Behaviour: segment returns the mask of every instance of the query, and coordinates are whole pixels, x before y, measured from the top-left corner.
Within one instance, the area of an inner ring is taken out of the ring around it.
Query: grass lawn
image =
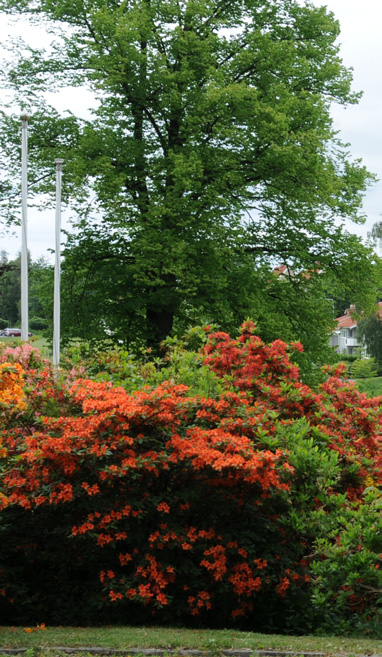
[[[361,638],[324,637],[309,636],[299,637],[260,634],[230,630],[195,630],[148,627],[113,627],[95,628],[49,627],[45,630],[38,629],[30,633],[26,632],[24,627],[0,627],[0,657],[2,653],[1,648],[26,647],[31,656],[34,648],[39,648],[45,653],[49,652],[49,648],[58,647],[83,647],[85,654],[88,647],[102,647],[121,650],[126,653],[131,648],[195,649],[210,650],[217,656],[222,649],[239,649],[291,651],[297,655],[307,652],[322,652],[329,656],[340,653],[352,655],[382,655],[382,640],[376,640]]]
[[[374,397],[382,395],[382,377],[375,377],[373,378],[357,379],[356,382],[358,389],[362,392],[366,393],[368,397]]]
[[[51,356],[51,351],[48,345],[47,339],[39,336],[32,336],[29,341],[29,343],[32,346],[37,348],[43,355],[47,357]],[[0,337],[0,342],[8,345],[12,347],[17,346],[21,344],[21,340],[19,338],[9,337]]]

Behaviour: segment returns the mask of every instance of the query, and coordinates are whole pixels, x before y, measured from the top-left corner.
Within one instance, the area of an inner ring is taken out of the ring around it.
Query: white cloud
[[[315,6],[326,5],[340,22],[341,30],[339,41],[341,45],[340,53],[345,65],[353,68],[354,81],[353,86],[354,91],[363,91],[363,96],[358,105],[333,109],[335,124],[343,141],[350,143],[349,151],[354,158],[361,158],[368,169],[382,181],[382,142],[381,119],[382,92],[380,66],[382,59],[382,41],[380,35],[380,29],[382,14],[382,4],[377,0],[327,0],[323,2],[319,0],[312,0]],[[351,229],[364,238],[375,222],[380,220],[382,209],[382,182],[378,182],[370,188],[365,197],[364,210],[368,217],[365,225]]]
[[[55,243],[55,209],[39,211],[35,208],[28,207],[28,247],[33,259],[45,257],[52,262],[54,257],[52,253]],[[0,57],[10,57],[9,52],[6,51],[7,42],[15,38],[21,38],[34,48],[48,47],[51,41],[51,37],[44,28],[30,23],[25,18],[7,18],[2,15],[0,23]],[[93,94],[86,88],[64,88],[56,92],[49,92],[44,95],[48,102],[56,108],[60,113],[69,110],[76,115],[86,119],[91,119],[91,108],[97,104]],[[5,250],[11,259],[17,256],[21,248],[21,229],[16,227],[1,237],[0,244],[0,250]],[[62,215],[62,228],[68,231],[70,230],[69,213],[64,211]],[[15,116],[19,116],[21,107],[12,107]],[[6,93],[2,91],[2,98],[6,103]],[[55,170],[53,165],[52,170],[52,176],[55,176]],[[21,197],[20,200],[20,219],[21,217]],[[63,177],[65,174],[65,163],[63,169]],[[21,120],[20,122],[20,140],[21,138]],[[64,234],[61,241],[65,240]]]

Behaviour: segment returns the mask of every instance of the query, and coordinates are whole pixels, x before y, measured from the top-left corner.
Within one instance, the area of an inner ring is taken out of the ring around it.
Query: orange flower
[[[117,593],[112,590],[109,592],[109,596],[113,602],[119,599],[122,599],[123,597],[122,593],[118,592]]]
[[[281,597],[285,597],[287,591],[290,585],[290,582],[288,578],[284,577],[280,581],[278,585],[276,586],[276,590],[277,594]]]
[[[24,371],[19,363],[14,363],[7,362],[0,364],[0,408],[5,407],[7,412],[24,410],[26,407],[24,390],[23,392],[24,383],[23,379]]]
[[[163,502],[162,502],[157,506],[157,510],[161,512],[161,511],[168,514],[169,512],[170,514],[170,507],[167,503]]]

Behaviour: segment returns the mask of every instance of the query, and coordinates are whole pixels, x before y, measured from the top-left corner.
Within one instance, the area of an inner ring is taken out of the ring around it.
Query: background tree
[[[69,240],[65,256],[63,285],[68,309],[90,333],[108,335],[125,341],[138,337],[155,345],[175,328],[207,315],[227,328],[273,304],[268,282],[275,264],[286,263],[296,271],[310,270],[312,278],[318,278],[317,266],[340,286],[345,286],[352,298],[364,295],[372,274],[372,259],[357,239],[343,231],[342,219],[362,220],[359,211],[363,193],[371,177],[359,162],[351,162],[332,125],[330,103],[355,103],[359,97],[351,91],[351,76],[338,57],[339,24],[327,10],[292,0],[254,0],[229,2],[141,0],[137,3],[73,0],[59,4],[46,0],[0,0],[0,10],[47,21],[57,37],[49,52],[32,50],[6,69],[7,79],[19,95],[28,98],[33,111],[30,135],[32,188],[41,192],[52,191],[52,154],[65,157],[65,197],[75,199],[76,232]],[[91,122],[58,113],[41,101],[43,91],[70,85],[88,85],[100,100]],[[3,113],[1,140],[4,156],[13,154],[20,122]],[[308,331],[305,312],[299,312],[300,330]],[[328,311],[323,329],[328,330],[331,318]],[[279,304],[271,322],[278,323]],[[350,278],[343,277],[346,269],[353,271]],[[65,322],[73,332],[73,321]]]
[[[20,270],[20,256],[13,261],[9,261],[6,253],[3,251],[1,254],[1,264],[3,268],[3,272],[0,278],[0,317],[5,320],[7,326],[17,326],[20,320],[20,291],[21,287]]]
[[[53,328],[53,299],[54,273],[53,266],[49,264],[45,258],[41,257],[35,261],[31,261],[29,272],[29,314],[30,318],[29,323],[31,331],[36,332],[46,331],[49,327]]]
[[[47,327],[52,314],[53,299],[53,270],[42,257],[36,261],[32,261],[29,255],[29,293],[28,297],[29,307],[30,328],[33,330],[38,329],[38,325],[33,325],[34,319],[39,318],[43,325]],[[0,265],[0,317],[6,321],[6,326],[17,326],[20,322],[20,291],[21,287],[20,272],[20,256],[10,261],[6,253],[2,251]]]
[[[358,324],[358,330],[361,337],[366,346],[368,354],[375,359],[380,371],[382,368],[382,320],[380,311],[361,320]]]
[[[380,221],[374,223],[371,230],[367,235],[369,240],[375,245],[381,240],[382,236],[382,222]]]

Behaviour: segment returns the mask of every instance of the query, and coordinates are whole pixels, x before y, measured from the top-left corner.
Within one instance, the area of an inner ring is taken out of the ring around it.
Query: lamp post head
[[[57,167],[63,166],[61,165],[64,163],[64,159],[60,158],[56,158],[55,160],[55,164],[57,165]]]
[[[28,121],[30,117],[29,116],[25,107],[23,108],[22,108],[20,117],[22,120],[23,121]]]

